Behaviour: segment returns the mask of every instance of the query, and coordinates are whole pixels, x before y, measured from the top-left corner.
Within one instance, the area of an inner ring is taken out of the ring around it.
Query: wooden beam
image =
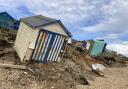
[[[6,64],[0,64],[0,67],[7,68],[19,69],[24,70],[28,68],[26,66],[18,65]]]

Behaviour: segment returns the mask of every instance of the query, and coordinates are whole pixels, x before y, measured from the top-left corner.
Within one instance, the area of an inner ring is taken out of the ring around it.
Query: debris
[[[3,46],[5,47],[9,45],[9,43],[4,39],[0,39],[0,47],[4,47]]]
[[[89,55],[92,56],[99,56],[103,51],[104,53],[104,51],[106,48],[107,43],[103,42],[105,41],[95,40],[91,40],[91,43],[89,49]]]
[[[69,38],[67,43],[71,45],[72,43],[72,38]]]
[[[74,89],[74,87],[78,84],[87,85],[89,84],[88,79],[92,79],[91,75],[89,75],[91,71],[89,72],[87,71],[90,71],[86,69],[87,66],[85,62],[84,64],[82,60],[80,64],[80,61],[79,64],[76,62],[80,60],[76,58],[78,57],[71,57],[69,58],[67,60],[67,58],[58,63],[49,63],[43,64],[43,65],[38,63],[32,64],[30,65],[35,68],[33,68],[29,67],[33,75],[34,74],[36,76],[40,76],[39,79],[43,81],[54,82],[61,83],[65,86],[67,87],[72,87]],[[67,52],[67,51],[66,49],[67,56],[68,54],[74,56],[72,51],[70,49],[71,53]],[[36,70],[37,69],[41,70],[40,71],[40,72]],[[75,49],[74,51],[76,51]],[[68,89],[70,88],[66,88]],[[83,64],[85,65],[82,65]]]
[[[55,88],[53,87],[51,87],[51,89]]]
[[[4,56],[5,53],[0,53],[0,57]]]
[[[101,71],[102,71],[106,68],[101,64],[92,64],[92,66],[91,66],[93,70],[98,71],[96,70]]]
[[[91,70],[100,76],[103,77],[104,76],[102,71],[106,68],[101,64],[92,64],[91,68],[93,69]]]
[[[29,74],[26,72],[24,72],[24,74]]]
[[[102,54],[97,57],[94,58],[99,59],[103,61],[105,61],[103,62],[110,66],[111,66],[115,67],[113,66],[118,67],[123,66],[121,67],[126,66],[126,61],[127,63],[128,58],[120,54],[117,54],[116,52],[108,50],[104,51],[106,52],[100,53]]]
[[[18,65],[5,64],[0,64],[0,67],[10,68],[19,69],[27,69],[27,67],[26,66]]]
[[[89,85],[89,83],[85,77],[86,76],[82,76],[81,74],[80,79],[80,83],[84,85]]]
[[[22,85],[26,85],[27,83],[24,79],[20,79],[20,81],[19,81]]]

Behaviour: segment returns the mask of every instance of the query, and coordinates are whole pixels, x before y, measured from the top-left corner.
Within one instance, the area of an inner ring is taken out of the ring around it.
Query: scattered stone
[[[29,73],[25,72],[23,73],[27,75]]]
[[[51,87],[51,89],[55,88],[53,87]]]

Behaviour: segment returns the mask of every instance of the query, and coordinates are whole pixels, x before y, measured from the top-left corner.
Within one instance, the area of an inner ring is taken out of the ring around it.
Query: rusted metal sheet
[[[32,60],[33,59],[38,60],[43,63],[47,62],[48,61],[58,61],[58,58],[61,51],[62,50],[64,49],[64,43],[65,37],[59,34],[44,30],[40,30],[39,34],[38,35],[35,47],[33,54]]]

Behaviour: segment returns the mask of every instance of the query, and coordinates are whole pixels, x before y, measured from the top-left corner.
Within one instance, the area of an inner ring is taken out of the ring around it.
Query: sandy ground
[[[77,89],[128,89],[128,67],[123,67],[125,68],[108,68],[104,71],[105,77],[96,77],[96,79],[94,81],[90,80],[89,83],[90,81],[90,85],[89,86],[85,86],[79,85],[78,84]]]

